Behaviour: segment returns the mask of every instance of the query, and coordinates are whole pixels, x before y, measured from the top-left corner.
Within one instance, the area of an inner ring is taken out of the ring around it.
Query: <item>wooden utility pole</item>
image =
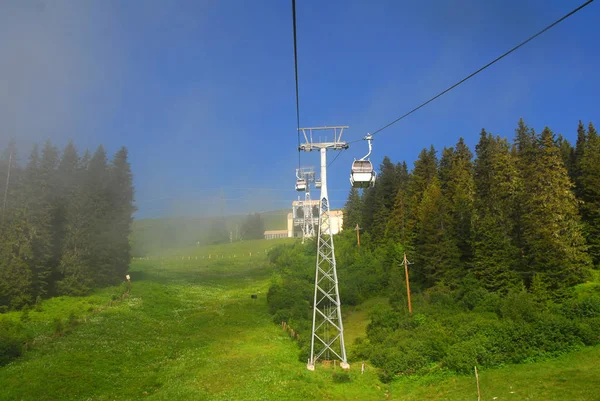
[[[477,385],[478,397],[478,401],[481,401],[481,397],[480,388],[479,380],[477,367],[475,365],[474,370],[475,370],[475,374]]]
[[[359,248],[360,246],[360,228],[358,222],[355,229],[356,230],[357,236],[357,242]]]
[[[403,261],[405,269],[406,282],[407,292],[407,296],[409,313],[412,314],[412,308],[411,297],[409,281],[408,264],[409,264],[406,256],[406,252],[404,252],[404,256]]]

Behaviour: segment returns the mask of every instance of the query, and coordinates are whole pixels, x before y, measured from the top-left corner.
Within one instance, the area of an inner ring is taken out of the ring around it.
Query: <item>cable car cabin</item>
[[[296,183],[296,191],[306,191],[307,187],[307,184],[306,179],[298,179]]]
[[[320,180],[317,180],[315,183],[315,187],[317,188],[321,188],[322,185]]]
[[[367,188],[375,185],[376,175],[375,171],[373,169],[372,163],[368,160],[355,160],[352,165],[350,180],[353,187],[360,188]]]

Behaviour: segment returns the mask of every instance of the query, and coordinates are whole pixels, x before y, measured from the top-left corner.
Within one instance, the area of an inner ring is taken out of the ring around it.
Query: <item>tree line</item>
[[[132,221],[134,192],[127,148],[122,147],[109,162],[104,147],[99,146],[93,154],[87,151],[80,156],[73,143],[69,142],[61,153],[49,140],[40,150],[36,144],[25,163],[19,163],[16,143],[12,139],[0,157],[0,179],[3,197],[0,225],[0,309],[18,308],[37,302],[42,298],[57,295],[83,295],[94,287],[111,285],[123,280],[130,261],[130,247],[129,238]]]
[[[556,294],[586,279],[592,266],[600,262],[600,139],[592,123],[586,128],[580,121],[576,145],[572,146],[561,134],[557,136],[547,127],[539,134],[520,119],[513,142],[482,130],[474,155],[461,137],[454,147],[444,148],[439,159],[435,148],[423,149],[410,172],[405,162],[394,164],[385,156],[381,165],[377,185],[360,193],[352,188],[345,206],[344,229],[354,229],[357,224],[370,236],[374,246],[384,246],[388,243],[401,244],[413,263],[414,281],[421,289],[443,284],[455,289],[467,274],[471,273],[490,291],[504,292],[522,281],[527,287],[543,285]]]

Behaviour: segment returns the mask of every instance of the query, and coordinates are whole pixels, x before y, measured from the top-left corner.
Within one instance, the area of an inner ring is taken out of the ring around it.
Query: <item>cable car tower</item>
[[[315,150],[319,150],[321,163],[320,178],[320,205],[315,283],[310,358],[307,364],[308,370],[314,370],[316,362],[320,359],[336,358],[340,360],[340,366],[344,369],[348,369],[341,312],[341,306],[339,294],[333,238],[330,226],[330,211],[327,187],[327,163],[326,154],[328,150],[340,151],[348,148],[348,144],[341,140],[343,132],[348,126],[324,126],[326,127],[298,128],[303,133],[305,142],[299,145],[299,150],[309,152]],[[313,142],[313,131],[333,131],[333,138],[331,142]]]
[[[297,179],[296,186],[296,191],[305,191],[305,199],[303,205],[303,220],[302,231],[303,233],[302,242],[303,244],[306,238],[310,238],[315,236],[315,231],[313,217],[313,212],[310,191],[310,185],[316,183],[314,167],[302,167],[296,170],[296,175]]]

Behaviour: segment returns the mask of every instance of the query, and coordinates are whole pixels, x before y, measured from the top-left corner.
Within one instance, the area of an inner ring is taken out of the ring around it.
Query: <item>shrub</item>
[[[26,322],[30,321],[29,310],[29,309],[27,306],[23,308],[20,318],[21,322],[25,323]]]
[[[62,319],[58,318],[60,317],[55,317],[54,320],[54,330],[55,334],[62,334],[64,331],[64,325]]]
[[[512,290],[507,295],[503,301],[500,310],[502,317],[521,322],[522,321],[530,322],[535,321],[539,310],[539,307],[535,301],[533,296],[522,290]]]
[[[42,305],[42,301],[41,296],[38,295],[35,302],[35,311],[38,312],[42,312],[43,310]]]
[[[457,343],[450,347],[446,356],[443,361],[444,365],[450,369],[460,373],[468,373],[472,371],[475,366],[479,364],[479,360],[482,354],[486,352],[484,347],[480,338],[475,338],[467,341]]]
[[[588,295],[579,300],[572,301],[565,306],[565,314],[568,316],[586,318],[600,317],[600,295],[596,294],[591,294],[593,295]]]
[[[351,381],[351,378],[348,372],[334,372],[332,375],[333,382],[336,383],[347,383]]]
[[[68,324],[71,325],[75,325],[77,322],[77,317],[74,310],[71,310],[71,311],[68,318]]]
[[[298,360],[301,362],[307,363],[310,358],[310,342],[306,341],[300,347],[300,351],[298,356]]]
[[[3,366],[21,355],[23,351],[23,340],[18,334],[22,329],[20,325],[7,320],[0,320],[0,366]]]

